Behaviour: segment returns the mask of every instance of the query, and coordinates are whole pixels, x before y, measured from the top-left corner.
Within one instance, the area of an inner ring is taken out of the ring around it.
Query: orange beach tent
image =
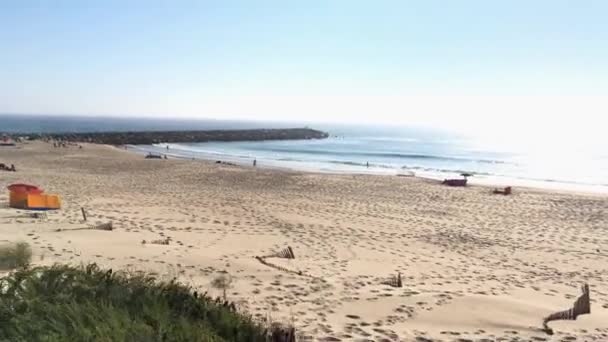
[[[47,210],[60,209],[61,205],[61,201],[59,195],[54,195],[44,194],[42,189],[32,185],[26,184],[13,184],[8,187],[9,192],[9,205],[14,208],[34,210]]]

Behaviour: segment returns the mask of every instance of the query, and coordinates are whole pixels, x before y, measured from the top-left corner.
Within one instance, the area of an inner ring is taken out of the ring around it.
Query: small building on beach
[[[60,195],[44,194],[44,190],[34,185],[24,184],[18,183],[20,184],[13,184],[8,187],[9,193],[9,206],[13,208],[33,210],[51,210],[60,209],[61,205]]]

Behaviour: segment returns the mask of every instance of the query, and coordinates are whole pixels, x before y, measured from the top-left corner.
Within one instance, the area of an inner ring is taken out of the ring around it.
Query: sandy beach
[[[217,296],[221,292],[210,285],[217,275],[228,273],[234,280],[227,297],[255,317],[294,323],[301,340],[342,341],[608,341],[608,196],[516,188],[511,196],[493,195],[487,187],[449,188],[430,181],[407,177],[317,174],[225,165],[204,161],[172,160],[146,160],[140,155],[109,146],[85,144],[83,148],[53,148],[52,144],[36,142],[0,149],[0,162],[16,165],[18,172],[0,172],[0,242],[27,241],[33,246],[35,265],[95,262],[105,267],[151,271],[163,279],[176,278]],[[63,208],[42,219],[30,218],[25,211],[8,208],[7,185],[19,182],[34,184],[63,197]],[[585,282],[591,286],[591,313],[572,321],[551,322],[555,334],[551,336],[540,330],[542,318],[553,312],[570,308]],[[296,259],[267,258],[275,267],[262,264],[255,256],[270,255],[291,246]],[[114,231],[70,230],[112,221]],[[400,272],[403,283],[401,289],[384,284]],[[90,215],[86,223],[82,221],[81,207]],[[169,245],[150,243],[168,238]]]

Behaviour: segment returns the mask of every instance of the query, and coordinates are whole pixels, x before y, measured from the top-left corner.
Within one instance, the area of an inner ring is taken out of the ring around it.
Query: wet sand
[[[24,211],[7,208],[8,193],[0,193],[0,240],[30,242],[34,249],[34,264],[97,262],[103,266],[151,271],[163,279],[178,278],[214,295],[221,293],[209,285],[214,278],[227,272],[235,279],[227,297],[258,318],[293,322],[300,336],[315,340],[432,341],[608,341],[608,196],[602,195],[564,193],[515,188],[512,196],[493,195],[487,187],[450,188],[431,181],[405,177],[317,174],[223,165],[202,161],[174,160],[145,160],[142,156],[109,146],[93,145],[55,149],[52,145],[39,142],[0,149],[0,163],[15,164],[18,172],[0,172],[1,187],[17,182],[32,183],[63,197],[63,210],[48,213],[48,219],[32,219]],[[578,295],[581,283],[591,284],[592,313],[576,320],[550,323],[556,334],[550,337],[540,330],[542,318],[552,312],[569,308]],[[273,267],[261,263],[254,257],[271,254],[292,247],[296,259],[266,258]],[[114,231],[68,230],[110,221],[114,224]],[[404,286],[398,289],[384,283],[399,272]],[[81,206],[89,213],[88,222],[82,223]],[[151,243],[168,238],[169,245]]]

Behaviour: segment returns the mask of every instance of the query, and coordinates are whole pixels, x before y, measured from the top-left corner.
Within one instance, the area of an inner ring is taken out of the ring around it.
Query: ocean
[[[29,116],[3,115],[0,119],[2,132],[71,132],[208,129],[234,129],[257,128],[309,127],[330,133],[330,138],[323,140],[289,141],[184,143],[160,144],[152,146],[129,146],[133,151],[143,153],[162,153],[174,158],[221,160],[250,166],[255,159],[258,166],[318,172],[393,175],[412,175],[435,179],[459,177],[462,172],[473,173],[470,182],[476,184],[523,186],[591,192],[608,193],[608,151],[595,145],[564,149],[556,147],[561,145],[544,142],[545,151],[526,144],[517,144],[496,146],[477,138],[452,132],[416,127],[346,125],[329,124],[199,120],[139,119]]]

